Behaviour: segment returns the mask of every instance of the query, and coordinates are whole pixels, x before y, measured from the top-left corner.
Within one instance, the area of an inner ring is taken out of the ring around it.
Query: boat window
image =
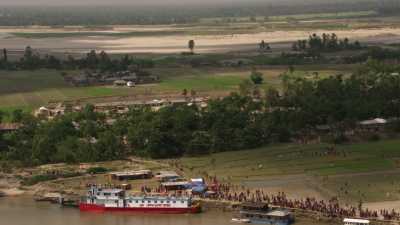
[[[167,203],[169,204],[170,202],[168,199]]]
[[[136,200],[136,204],[137,203],[140,201]]]
[[[158,203],[157,199],[156,201],[155,199],[154,203]]]
[[[162,205],[164,202],[165,201],[161,201]]]
[[[118,203],[118,200],[115,200],[115,203]]]
[[[142,203],[145,203],[144,199],[143,201],[142,199]]]
[[[173,201],[173,203],[176,203],[176,201]]]
[[[183,200],[180,202],[183,204],[186,202]]]
[[[150,199],[149,201],[148,199],[147,203],[151,203]]]

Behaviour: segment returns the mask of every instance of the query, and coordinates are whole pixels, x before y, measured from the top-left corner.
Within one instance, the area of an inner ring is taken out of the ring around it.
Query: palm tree
[[[193,55],[194,51],[195,44],[194,40],[190,40],[188,43],[188,47]]]

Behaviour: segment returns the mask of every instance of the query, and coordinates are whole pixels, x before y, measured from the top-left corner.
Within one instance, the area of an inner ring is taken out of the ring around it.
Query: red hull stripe
[[[106,212],[104,211],[117,212],[127,212],[148,213],[153,213],[174,214],[192,213],[196,213],[200,212],[200,207],[198,206],[193,207],[189,208],[141,208],[135,207],[137,208],[127,207],[107,207],[100,205],[81,203],[80,203],[79,207],[81,211]]]

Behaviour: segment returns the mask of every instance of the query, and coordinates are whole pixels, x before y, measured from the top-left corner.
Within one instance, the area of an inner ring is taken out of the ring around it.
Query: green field
[[[46,104],[51,101],[59,101],[76,99],[88,97],[94,97],[118,95],[129,95],[132,90],[125,88],[118,89],[111,87],[104,87],[100,86],[96,87],[85,87],[79,88],[71,86],[65,82],[58,71],[48,70],[40,70],[38,71],[1,71],[0,74],[0,108],[4,110],[8,110],[16,108],[31,108]]]
[[[267,17],[261,16],[255,17],[255,21],[250,19],[250,17],[227,17],[205,18],[201,19],[197,22],[188,24],[182,24],[170,25],[165,31],[163,26],[159,26],[160,30],[133,30],[128,29],[114,30],[114,26],[108,26],[95,28],[91,27],[82,27],[74,29],[65,29],[59,28],[53,31],[43,30],[21,30],[17,31],[10,29],[10,32],[4,32],[15,37],[22,38],[38,39],[47,38],[72,38],[93,37],[116,38],[143,37],[177,36],[194,35],[223,35],[250,34],[275,31],[280,30],[284,31],[305,30],[313,30],[317,29],[328,30],[366,28],[377,28],[398,26],[398,22],[390,18],[381,16],[376,11],[355,11],[353,12],[321,13],[285,15]],[[344,18],[348,21],[343,22]]]
[[[275,16],[271,16],[267,17],[267,19],[264,17],[255,17],[256,21],[277,21],[298,20],[321,19],[332,19],[353,18],[368,17],[373,16],[377,16],[378,14],[377,12],[373,11],[356,11],[352,12],[348,12],[328,13],[319,13],[301,14],[285,15]],[[231,17],[227,18],[205,18],[200,21],[205,23],[210,22],[220,22],[228,19],[235,20],[239,22],[243,22],[250,21],[250,17]]]
[[[59,71],[51,70],[25,71],[0,71],[0,109],[8,111],[18,108],[22,108],[28,111],[32,109],[55,101],[76,100],[86,98],[100,97],[125,96],[170,94],[173,93],[180,94],[183,89],[193,90],[200,92],[204,95],[211,94],[215,92],[228,92],[237,90],[238,86],[244,79],[248,79],[250,72],[250,68],[232,69],[164,69],[154,69],[153,73],[161,76],[161,83],[148,85],[138,86],[134,88],[106,86],[75,87],[65,83]],[[283,67],[282,68],[260,69],[264,76],[265,81],[263,87],[272,86],[279,87],[280,83],[279,75],[287,69]],[[296,73],[299,76],[312,77],[312,71],[318,71],[321,77],[330,74],[343,73],[341,71],[330,68],[299,67]],[[72,70],[67,73],[77,73]]]
[[[400,146],[400,140],[392,140],[376,142],[337,146],[337,152],[346,152],[346,156],[332,156],[334,155],[313,156],[313,154],[326,152],[327,144],[305,145],[289,144],[275,145],[259,149],[242,151],[237,151],[214,154],[210,156],[189,158],[183,158],[183,164],[189,167],[193,167],[194,171],[207,171],[211,174],[218,174],[221,176],[229,176],[234,180],[259,179],[275,175],[302,174],[305,173],[311,175],[324,176],[375,171],[389,170],[396,168],[397,157],[400,157],[400,152],[398,146]],[[215,166],[210,162],[215,159]],[[262,164],[262,168],[258,167]]]
[[[336,195],[349,202],[355,202],[361,199],[370,202],[384,200],[400,200],[400,174],[399,167],[400,149],[400,139],[337,146],[337,151],[341,153],[346,152],[346,157],[342,154],[336,155],[325,155],[327,144],[315,144],[309,145],[287,144],[274,145],[258,149],[219,153],[201,157],[185,157],[180,161],[189,174],[198,175],[204,174],[215,175],[234,183],[240,183],[252,181],[263,181],[268,182],[269,178],[284,177],[290,175],[304,175],[317,180],[315,185],[308,184],[311,189],[315,188],[331,195]]]

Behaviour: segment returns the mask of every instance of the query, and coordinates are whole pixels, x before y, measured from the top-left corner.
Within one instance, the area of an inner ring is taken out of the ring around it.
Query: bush
[[[31,186],[41,182],[49,181],[54,180],[60,178],[67,178],[71,177],[80,176],[81,174],[77,172],[67,172],[69,173],[59,174],[45,174],[35,175],[33,176],[28,178],[24,178],[24,179],[21,183],[22,185]]]
[[[379,134],[375,133],[373,135],[372,133],[369,137],[368,135],[368,141],[379,141],[381,138]]]
[[[53,174],[47,174],[45,175],[36,175],[28,178],[24,178],[24,179],[21,183],[22,185],[31,186],[41,182],[43,182],[57,179],[57,176]]]
[[[263,74],[257,71],[252,71],[252,74],[251,72],[250,78],[254,84],[262,84],[263,82]]]
[[[332,142],[335,144],[340,144],[348,142],[349,140],[346,135],[342,132],[340,132],[338,133],[333,136],[333,138]]]
[[[93,167],[86,170],[86,172],[90,174],[100,174],[105,173],[109,170],[107,168],[101,167]]]

